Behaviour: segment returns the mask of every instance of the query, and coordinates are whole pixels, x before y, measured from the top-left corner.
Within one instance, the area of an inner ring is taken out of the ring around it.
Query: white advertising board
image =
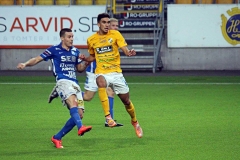
[[[88,37],[98,30],[97,21],[97,14],[105,12],[105,6],[97,6],[33,6],[4,6],[0,7],[0,48],[43,48],[56,44],[60,43],[59,32],[62,28],[71,28],[74,34],[74,42],[75,46],[82,48],[86,47],[86,42]]]
[[[240,47],[240,10],[237,5],[229,5],[225,4],[221,5],[187,5],[183,5],[169,4],[167,11],[167,19],[168,47],[172,48],[191,47]]]

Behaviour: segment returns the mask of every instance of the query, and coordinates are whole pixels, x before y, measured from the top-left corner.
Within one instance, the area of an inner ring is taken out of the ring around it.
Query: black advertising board
[[[154,10],[154,11],[158,10],[159,6],[158,4],[124,4],[124,11],[135,11],[142,10],[140,11],[149,10]]]
[[[155,24],[155,20],[148,19],[142,20],[132,20],[134,19],[129,20],[125,19],[121,19],[120,21],[119,19],[119,28],[153,28]]]
[[[131,12],[124,12],[126,13],[121,13],[119,18],[124,19],[155,19],[158,15],[158,13],[154,12],[156,13],[147,13],[143,12],[145,13]]]
[[[117,5],[118,4],[127,3],[154,3],[158,4],[160,0],[116,0]]]

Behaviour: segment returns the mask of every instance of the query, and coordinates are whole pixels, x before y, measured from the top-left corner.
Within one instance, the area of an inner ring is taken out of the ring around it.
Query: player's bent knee
[[[92,91],[86,90],[83,98],[85,102],[86,101],[91,101],[92,100],[94,96],[96,91]]]
[[[125,105],[130,105],[130,101],[129,98],[121,98],[122,103]]]
[[[106,84],[104,83],[97,83],[99,89],[100,88],[106,88]]]
[[[78,100],[76,96],[74,95],[72,95],[67,99],[65,101],[67,104],[69,108],[75,107],[78,106]]]
[[[128,93],[126,94],[118,94],[119,97],[124,105],[129,105],[130,103],[129,94]]]
[[[98,78],[97,76],[96,82],[98,87],[101,88],[106,88],[107,86],[107,84],[105,78],[103,76],[99,76]]]

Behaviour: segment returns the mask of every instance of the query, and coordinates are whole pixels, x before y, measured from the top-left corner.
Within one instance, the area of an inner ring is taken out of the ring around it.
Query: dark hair
[[[60,37],[63,37],[64,36],[66,32],[72,32],[72,30],[68,28],[65,28],[61,29],[61,30],[59,34],[60,34]]]
[[[97,18],[97,22],[99,23],[102,18],[110,18],[109,14],[105,13],[100,13],[102,14],[99,14]]]

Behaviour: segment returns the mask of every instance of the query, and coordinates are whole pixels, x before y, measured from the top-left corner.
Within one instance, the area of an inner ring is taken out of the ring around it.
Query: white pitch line
[[[240,85],[240,83],[216,83],[212,82],[208,83],[183,83],[185,82],[181,83],[169,83],[165,82],[167,83],[127,83],[130,85]],[[21,83],[14,83],[8,82],[6,83],[0,83],[0,85],[53,85],[56,83],[23,83],[25,82]],[[83,84],[85,83],[80,83],[80,85]]]
[[[181,83],[171,83],[165,82],[167,83],[127,83],[130,84],[139,84],[140,85],[144,84],[149,85],[240,85],[240,83],[216,83],[212,82],[208,83],[183,83],[185,82]]]
[[[6,83],[0,83],[1,84],[2,84],[6,85],[4,84],[9,85],[9,84],[16,85],[43,85],[56,84],[54,83],[26,83],[22,82],[16,83],[12,82],[14,83],[8,82]]]

